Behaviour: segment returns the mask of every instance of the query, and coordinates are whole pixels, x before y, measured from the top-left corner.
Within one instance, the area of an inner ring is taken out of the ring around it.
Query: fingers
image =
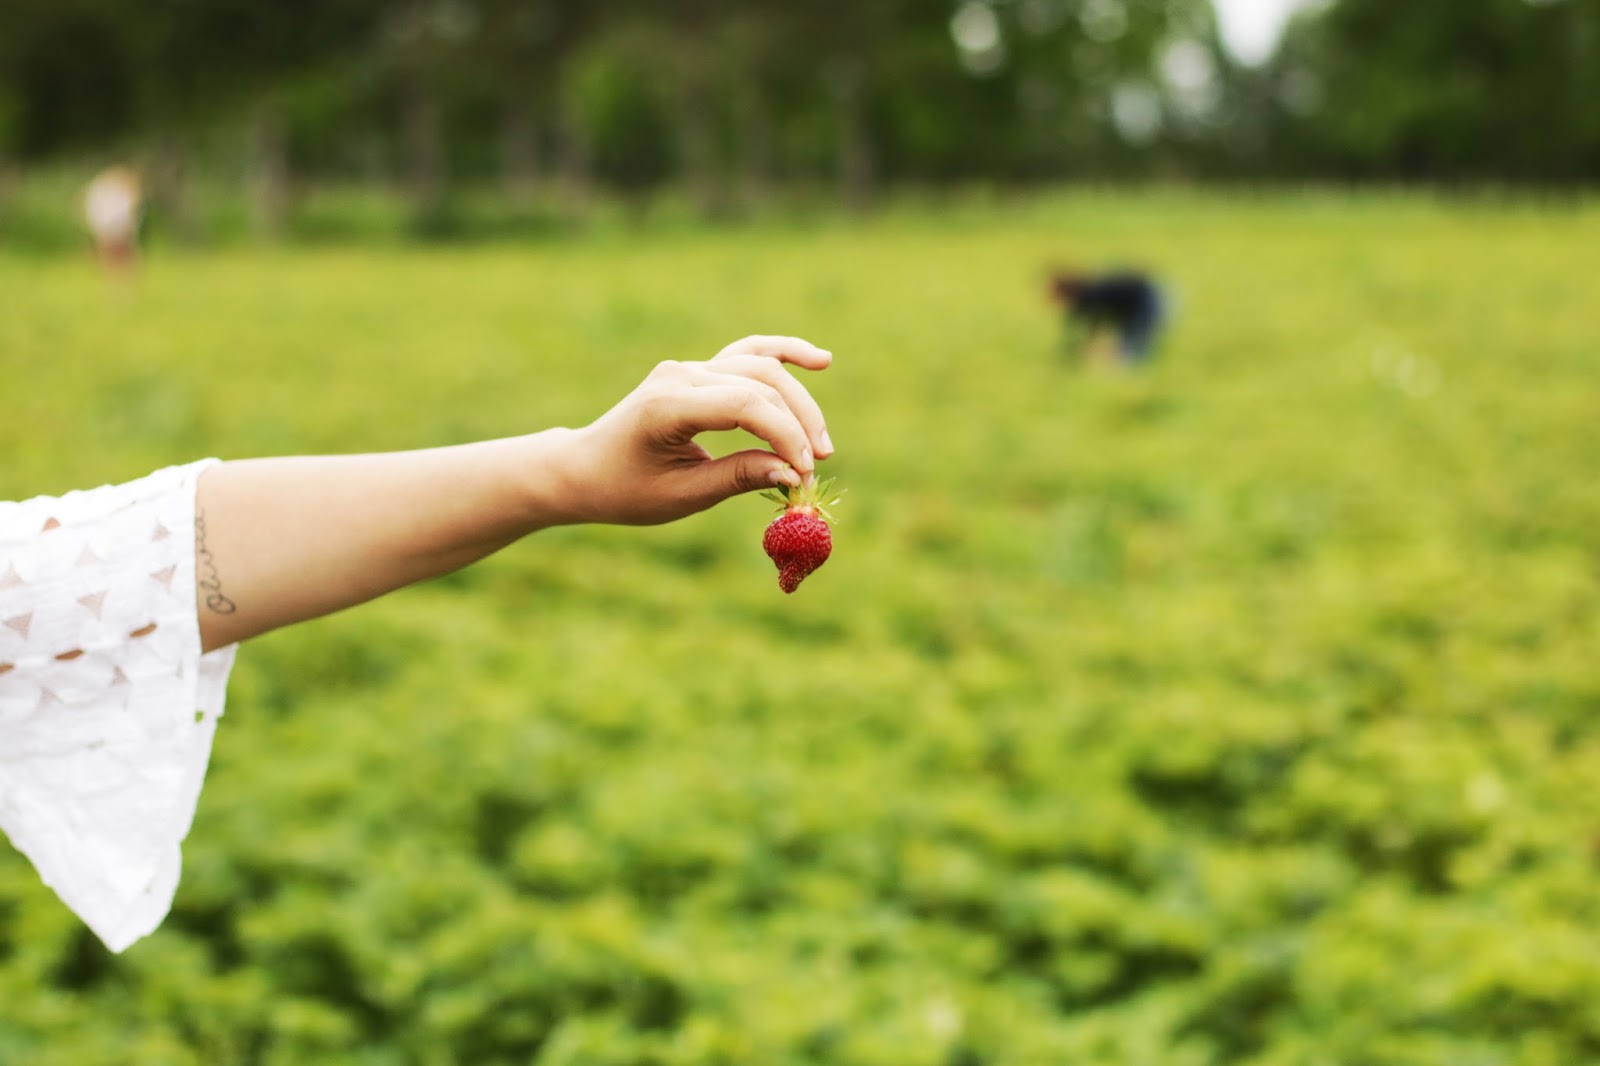
[[[829,366],[832,360],[832,353],[798,337],[766,335],[754,335],[743,338],[728,345],[714,357],[714,361],[733,356],[764,356],[812,370],[820,370]]]
[[[757,451],[725,467],[748,471],[754,462],[764,485],[776,484],[771,478],[776,469],[783,484],[814,473],[816,458],[830,456],[834,451],[820,407],[801,383],[781,367],[782,362],[819,371],[832,363],[831,353],[797,337],[758,335],[735,341],[706,363],[668,361],[657,366],[650,376],[658,403],[653,404],[657,431],[683,441],[703,431],[741,428],[766,441],[777,455]],[[768,456],[758,463],[754,455]]]
[[[678,381],[697,387],[743,388],[754,392],[767,402],[779,407],[787,407],[788,403],[783,393],[772,384],[757,378],[729,372],[724,368],[732,365],[727,363],[711,364],[684,364]],[[757,360],[765,362],[784,376],[784,372],[771,360]]]
[[[767,442],[780,458],[802,474],[814,472],[814,454],[804,428],[791,410],[769,400],[746,381],[735,384],[707,384],[663,395],[657,410],[664,419],[661,429],[667,433],[687,439],[703,431],[742,429]]]
[[[770,452],[753,449],[730,454],[692,469],[693,486],[689,492],[697,509],[703,509],[735,495],[773,487],[780,484],[798,485],[800,479],[790,467]]]
[[[743,355],[720,357],[710,364],[691,364],[686,367],[686,376],[694,385],[742,385],[757,388],[769,402],[787,409],[801,422],[816,458],[825,458],[833,453],[833,448],[820,407],[803,385],[771,358]]]

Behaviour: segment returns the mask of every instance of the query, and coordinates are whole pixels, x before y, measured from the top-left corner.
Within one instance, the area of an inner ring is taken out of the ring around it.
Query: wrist
[[[516,438],[510,476],[517,492],[518,508],[529,533],[558,525],[569,525],[582,520],[578,513],[576,486],[579,480],[574,467],[578,450],[573,441],[574,431],[558,427]]]
[[[516,439],[519,446],[512,475],[517,486],[528,531],[589,521],[584,510],[585,486],[589,480],[581,469],[584,454],[579,431],[566,428],[553,428]]]

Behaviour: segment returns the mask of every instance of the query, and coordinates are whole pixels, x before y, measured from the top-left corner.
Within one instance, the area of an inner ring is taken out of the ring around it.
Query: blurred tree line
[[[0,170],[129,154],[144,162],[155,199],[181,219],[185,175],[198,166],[239,174],[261,227],[277,230],[303,184],[335,180],[400,184],[422,222],[445,216],[454,188],[497,181],[514,205],[552,204],[577,213],[597,188],[641,201],[670,182],[709,217],[740,211],[796,184],[831,184],[846,204],[863,206],[885,182],[1035,181],[1139,176],[1479,180],[1574,184],[1600,174],[1600,2],[1584,0],[1334,0],[1299,14],[1269,61],[1245,66],[1224,47],[1209,0],[657,0],[56,0],[0,0]]]

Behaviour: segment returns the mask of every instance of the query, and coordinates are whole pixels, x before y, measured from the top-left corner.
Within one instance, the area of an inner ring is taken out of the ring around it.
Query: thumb
[[[773,453],[756,448],[734,453],[700,465],[696,469],[696,489],[706,507],[738,494],[799,483],[799,475],[784,461]]]

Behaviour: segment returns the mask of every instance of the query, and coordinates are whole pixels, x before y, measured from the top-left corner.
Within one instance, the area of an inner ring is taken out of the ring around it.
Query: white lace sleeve
[[[180,843],[189,832],[235,648],[202,655],[195,606],[194,529],[196,480],[209,461],[163,470],[132,483],[0,505],[0,828],[32,862],[43,879],[114,952],[156,929],[170,907],[180,874]]]

